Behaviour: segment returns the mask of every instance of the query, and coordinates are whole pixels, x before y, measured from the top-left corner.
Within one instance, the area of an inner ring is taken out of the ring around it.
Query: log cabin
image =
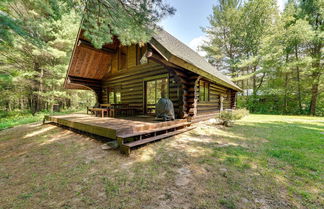
[[[53,116],[45,116],[44,121],[49,121],[88,133],[116,140],[122,153],[130,154],[131,148],[165,138],[188,131],[194,128],[191,123],[215,117],[222,110],[235,108],[236,95],[241,89],[198,54],[164,30],[158,29],[150,41],[142,45],[123,46],[116,37],[112,43],[104,45],[101,49],[95,49],[83,35],[83,30],[79,31],[74,47],[64,84],[66,89],[75,89],[92,90],[96,96],[97,105],[107,105],[111,108],[93,108],[91,109],[101,111],[101,118],[91,116],[83,114],[73,114]],[[160,98],[169,98],[173,103],[176,119],[172,121],[156,121],[153,116],[155,115],[155,105]],[[105,112],[110,113],[124,109],[115,107],[124,105],[132,110],[132,117],[115,117],[103,117]]]
[[[197,53],[163,29],[158,29],[150,41],[142,46],[138,45],[124,46],[115,38],[113,42],[105,45],[100,49],[94,48],[88,40],[83,36],[83,30],[79,31],[73,51],[64,84],[65,88],[72,89],[83,89],[95,91],[97,104],[107,103],[111,104],[118,103],[126,103],[136,108],[138,114],[154,114],[156,102],[162,97],[166,97],[170,99],[174,105],[175,115],[178,119],[202,120],[210,117],[214,117],[215,113],[225,109],[235,109],[236,95],[241,89],[228,78],[220,72]]]

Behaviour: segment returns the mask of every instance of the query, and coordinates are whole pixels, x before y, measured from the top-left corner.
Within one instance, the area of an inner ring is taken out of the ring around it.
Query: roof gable
[[[186,45],[174,37],[163,29],[158,29],[158,30],[150,42],[150,44],[157,48],[163,57],[168,61],[185,68],[191,71],[215,81],[225,86],[233,89],[238,91],[242,90],[235,84],[226,76],[220,72],[197,53]]]

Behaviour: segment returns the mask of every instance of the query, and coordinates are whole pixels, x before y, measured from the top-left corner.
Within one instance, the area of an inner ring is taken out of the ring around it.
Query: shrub
[[[232,111],[232,112],[234,116],[234,120],[239,120],[249,115],[249,111],[247,109],[243,108],[241,109],[237,109]]]
[[[223,125],[228,126],[232,126],[230,125],[234,122],[233,121],[241,119],[249,114],[249,111],[245,109],[238,109],[236,110],[226,110],[221,112],[219,117],[222,122]]]

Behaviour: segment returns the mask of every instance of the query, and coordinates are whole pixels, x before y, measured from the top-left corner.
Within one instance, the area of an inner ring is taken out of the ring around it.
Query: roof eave
[[[199,68],[192,64],[185,61],[180,58],[173,55],[169,58],[169,62],[184,68],[190,71],[198,74],[204,77],[208,78],[213,81],[224,86],[232,89],[238,91],[242,92],[242,89],[235,85],[233,85],[211,74]]]
[[[187,62],[180,58],[174,55],[170,52],[157,40],[153,37],[150,41],[149,44],[157,51],[168,61],[174,64],[186,69],[190,71],[198,74],[207,78],[211,78],[211,80],[216,82],[224,86],[232,89],[238,91],[242,92],[243,90],[237,86],[229,83],[209,73],[204,70],[199,68],[192,64]]]
[[[80,26],[75,40],[72,52],[70,58],[67,71],[63,86],[64,88],[69,89],[68,84],[69,84],[68,80],[68,76],[71,68],[72,62],[74,55],[79,39],[81,32],[81,26]],[[82,25],[82,20],[81,23]]]

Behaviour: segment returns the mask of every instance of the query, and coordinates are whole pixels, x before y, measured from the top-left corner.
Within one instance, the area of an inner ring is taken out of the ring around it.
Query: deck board
[[[117,135],[130,134],[138,132],[147,131],[153,129],[161,128],[174,125],[178,123],[187,122],[183,119],[179,119],[172,121],[167,121],[163,122],[159,121],[155,121],[153,117],[136,116],[134,117],[113,118],[109,117],[96,117],[92,115],[82,114],[66,114],[68,115],[49,116],[45,116],[45,119],[52,122],[82,131],[101,136],[113,139],[117,139]]]

